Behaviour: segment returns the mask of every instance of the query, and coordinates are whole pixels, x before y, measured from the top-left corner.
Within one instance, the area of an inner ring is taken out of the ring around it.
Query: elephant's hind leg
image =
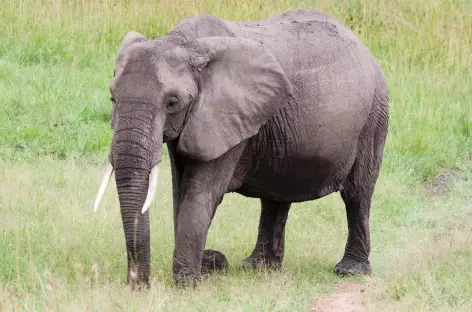
[[[373,108],[367,123],[362,132],[360,137],[356,159],[354,164],[343,186],[341,195],[346,207],[348,226],[348,237],[343,258],[335,267],[335,272],[341,274],[371,274],[371,268],[369,260],[370,250],[370,238],[369,219],[372,197],[380,169],[388,125],[388,95],[384,83],[378,86],[374,97]],[[383,82],[383,78],[378,80]]]
[[[371,274],[371,268],[369,260],[370,248],[370,237],[369,220],[371,204],[371,200],[374,188],[374,183],[377,178],[378,170],[370,171],[366,165],[357,160],[345,183],[341,192],[341,196],[345,204],[348,227],[348,236],[344,255],[342,259],[335,267],[335,272],[341,274]]]
[[[335,265],[335,272],[339,274],[363,274],[367,275],[371,273],[371,268],[369,260],[370,248],[370,240],[369,217],[371,202],[371,194],[368,192],[358,192],[354,189],[349,188],[342,191],[341,195],[345,204],[346,208],[348,224],[348,236],[344,255],[340,262]]]
[[[261,199],[261,213],[257,240],[256,245],[251,255],[242,262],[243,267],[250,268],[259,268],[264,267],[277,269],[281,268],[284,252],[284,239],[286,222],[291,203],[284,203],[265,199]]]

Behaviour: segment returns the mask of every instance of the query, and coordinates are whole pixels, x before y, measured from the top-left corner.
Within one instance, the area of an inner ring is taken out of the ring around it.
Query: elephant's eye
[[[174,109],[178,105],[179,101],[177,97],[173,95],[169,97],[167,101],[167,108],[171,110]]]

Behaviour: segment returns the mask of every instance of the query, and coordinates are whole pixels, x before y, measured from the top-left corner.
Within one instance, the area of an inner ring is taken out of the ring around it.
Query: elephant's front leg
[[[277,269],[281,268],[284,252],[284,246],[285,226],[291,204],[292,203],[284,203],[265,199],[261,199],[261,211],[258,234],[256,245],[251,255],[244,260],[242,266],[248,268],[254,268],[265,267]]]
[[[195,190],[186,195],[180,206],[176,224],[176,238],[173,259],[173,271],[176,284],[181,285],[192,284],[200,278],[201,270],[201,264],[203,252],[205,246],[207,233],[213,216],[215,207],[212,203],[213,200],[211,192],[203,190],[199,191]]]
[[[184,167],[180,190],[180,204],[175,215],[176,219],[175,226],[175,246],[173,260],[173,271],[176,284],[181,285],[194,285],[201,275],[201,263],[207,235],[210,225],[216,209],[226,191],[233,176],[233,173],[241,153],[241,148],[236,147],[230,150],[218,159],[208,162],[204,162],[192,160],[187,160]]]

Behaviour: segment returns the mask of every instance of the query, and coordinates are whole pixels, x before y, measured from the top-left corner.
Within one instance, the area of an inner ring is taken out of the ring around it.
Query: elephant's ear
[[[199,98],[185,127],[181,134],[178,146],[179,151],[193,158],[207,161],[219,157],[229,149],[257,133],[262,125],[277,113],[288,101],[293,88],[281,67],[274,57],[262,45],[251,40],[235,37],[209,37],[196,40],[198,44],[205,52],[205,56],[197,59],[197,70],[200,71],[201,87]]]

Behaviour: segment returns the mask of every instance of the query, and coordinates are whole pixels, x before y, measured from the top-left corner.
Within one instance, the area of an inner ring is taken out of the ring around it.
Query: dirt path
[[[362,312],[366,311],[364,297],[364,292],[367,287],[369,287],[369,283],[343,283],[336,286],[336,289],[334,293],[318,298],[311,307],[311,312],[336,312],[340,311],[345,312]]]

